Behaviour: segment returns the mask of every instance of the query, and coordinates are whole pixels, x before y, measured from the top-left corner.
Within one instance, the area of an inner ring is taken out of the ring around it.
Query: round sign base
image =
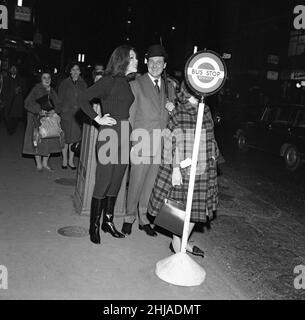
[[[205,279],[206,273],[204,269],[197,263],[185,253],[180,252],[157,262],[155,272],[158,277],[162,280],[175,285],[182,286],[198,286],[203,283]]]

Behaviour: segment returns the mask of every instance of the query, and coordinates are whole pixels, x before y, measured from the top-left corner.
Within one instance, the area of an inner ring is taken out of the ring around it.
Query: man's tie
[[[155,86],[154,84],[157,93],[160,94],[160,89],[158,84],[158,80],[156,79],[154,80],[155,84]]]

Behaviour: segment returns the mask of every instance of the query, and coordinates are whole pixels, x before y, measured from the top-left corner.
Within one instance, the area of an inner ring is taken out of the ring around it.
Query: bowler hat
[[[148,49],[146,54],[146,58],[148,59],[152,57],[159,56],[161,56],[165,58],[165,60],[166,60],[168,56],[165,49],[162,45],[158,44],[154,44],[156,45],[151,45]]]

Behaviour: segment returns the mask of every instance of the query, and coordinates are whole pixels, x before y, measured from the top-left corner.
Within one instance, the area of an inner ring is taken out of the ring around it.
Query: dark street
[[[233,138],[223,130],[219,135],[219,145],[226,161],[221,167],[223,174],[219,177],[220,191],[220,214],[223,209],[225,213],[218,216],[206,237],[206,241],[212,241],[215,248],[213,253],[223,259],[223,263],[227,268],[228,272],[233,272],[236,278],[255,294],[257,299],[304,299],[305,295],[304,291],[294,289],[293,282],[295,276],[293,272],[295,266],[305,263],[305,240],[304,227],[305,223],[304,206],[305,199],[304,192],[304,167],[293,173],[286,170],[280,158],[272,156],[258,150],[251,149],[246,153],[240,153]]]
[[[250,149],[244,153],[239,151],[237,147],[237,141],[229,134],[224,130],[219,132],[219,146],[224,156],[226,163],[224,170],[226,172],[224,176],[228,175],[233,179],[266,201],[279,208],[286,211],[289,216],[295,219],[300,223],[305,225],[305,214],[304,210],[305,196],[304,192],[305,186],[305,166],[303,166],[295,172],[288,171],[285,167],[282,157],[272,155],[257,149]]]

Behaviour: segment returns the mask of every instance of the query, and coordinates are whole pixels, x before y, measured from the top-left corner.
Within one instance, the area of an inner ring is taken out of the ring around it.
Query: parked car
[[[305,160],[305,105],[287,104],[273,104],[265,107],[259,120],[255,121],[247,121],[239,128],[234,136],[237,140],[238,148],[242,151],[247,151],[249,147],[252,147],[260,149],[270,153],[277,154],[283,158],[286,168],[291,171],[295,171],[302,165]]]

